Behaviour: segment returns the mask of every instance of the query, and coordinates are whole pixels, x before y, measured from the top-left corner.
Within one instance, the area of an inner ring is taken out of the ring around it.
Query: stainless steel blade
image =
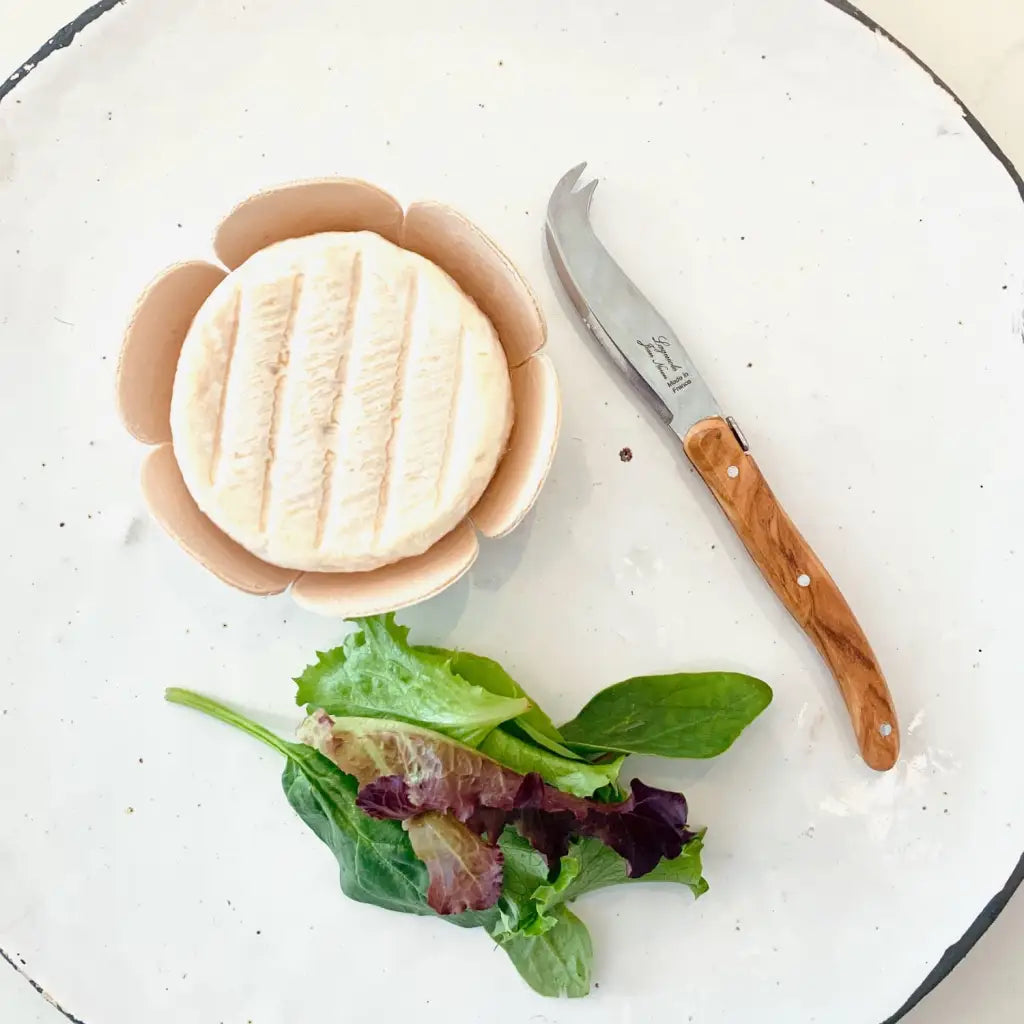
[[[589,332],[666,423],[682,438],[694,423],[711,416],[722,416],[714,397],[669,325],[616,263],[595,234],[589,220],[589,210],[597,179],[575,189],[587,164],[581,163],[562,177],[550,197],[547,212],[546,237],[556,273]]]

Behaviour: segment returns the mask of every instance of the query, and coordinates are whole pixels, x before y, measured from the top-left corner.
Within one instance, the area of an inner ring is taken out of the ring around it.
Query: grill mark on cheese
[[[351,266],[348,303],[341,347],[333,378],[335,391],[325,436],[325,446],[322,470],[321,492],[317,510],[314,546],[317,551],[322,547],[328,511],[333,489],[333,471],[336,458],[335,448],[338,438],[338,417],[348,380],[349,356],[353,343],[353,334],[358,303],[362,286],[363,253],[357,250]]]
[[[241,288],[236,288],[234,292],[233,313],[230,321],[226,349],[225,366],[216,416],[209,467],[209,482],[212,487],[215,483],[221,456],[223,441],[222,437],[224,418],[233,361],[240,326],[242,292]]]
[[[291,338],[302,293],[304,274],[300,270],[294,277],[284,329],[281,338],[276,363],[277,367],[266,447],[259,520],[259,530],[261,534],[266,533],[268,513],[272,494],[272,474],[277,448],[278,435],[281,425],[281,414],[282,396],[289,376],[288,372]]]
[[[384,469],[377,501],[377,505],[373,533],[374,544],[379,540],[390,493],[390,472],[393,460],[398,420],[405,392],[406,370],[410,362],[409,352],[413,322],[418,294],[418,275],[414,269],[408,274],[408,279],[401,338],[395,374],[395,379],[388,411],[390,427],[385,449]]]
[[[442,457],[438,470],[435,488],[435,505],[440,503],[444,494],[450,469],[452,448],[454,435],[454,423],[458,397],[462,383],[463,363],[463,347],[465,343],[465,326],[460,321],[458,336],[456,343],[452,381],[451,396],[448,406]]]

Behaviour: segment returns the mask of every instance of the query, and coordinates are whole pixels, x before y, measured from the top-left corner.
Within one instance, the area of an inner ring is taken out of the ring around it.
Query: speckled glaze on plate
[[[325,977],[355,1022],[388,1013],[431,1021],[633,1020],[878,1022],[900,1005],[1010,875],[1024,842],[1018,724],[1023,709],[1015,635],[1022,614],[1016,534],[1024,490],[1015,444],[1024,416],[1010,383],[1023,372],[1024,212],[1016,186],[944,93],[897,49],[821,1],[591,5],[577,18],[549,5],[380,4],[352,19],[341,10],[184,2],[173,8],[135,0],[94,25],[86,44],[40,66],[2,109],[10,149],[4,198],[1,333],[9,379],[0,424],[16,442],[0,456],[11,497],[0,509],[8,542],[2,610],[9,627],[0,721],[4,830],[0,843],[0,946],[24,959],[38,982],[89,1024],[195,1019],[288,1022],[321,1012]],[[638,763],[638,775],[686,790],[695,820],[707,823],[709,895],[694,905],[674,892],[607,892],[587,900],[599,987],[585,1003],[553,1004],[535,998],[482,936],[344,902],[329,857],[294,819],[279,793],[275,760],[160,701],[163,685],[186,683],[236,701],[286,731],[294,721],[288,679],[337,629],[281,600],[237,595],[187,561],[147,520],[135,483],[141,453],[121,433],[112,402],[113,367],[125,311],[154,266],[202,253],[208,226],[234,197],[286,179],[341,173],[455,204],[500,242],[538,291],[566,403],[561,449],[535,513],[444,595],[405,615],[422,637],[495,654],[559,716],[570,716],[598,686],[637,671],[724,666],[759,672],[776,686],[776,704],[724,759],[704,764]],[[738,417],[776,488],[854,605],[885,668],[907,730],[900,765],[879,778],[856,758],[832,684],[810,647],[776,604],[677,449],[580,337],[545,276],[540,233],[544,200],[561,170],[586,157],[617,185],[598,211],[601,236],[685,340],[718,396]]]

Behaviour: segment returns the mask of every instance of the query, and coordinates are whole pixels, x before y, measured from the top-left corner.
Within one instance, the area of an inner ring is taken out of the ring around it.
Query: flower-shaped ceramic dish
[[[394,198],[369,183],[351,179],[322,179],[287,185],[252,196],[237,205],[215,231],[214,250],[222,266],[198,260],[173,265],[157,276],[143,292],[131,317],[123,343],[117,381],[118,403],[124,424],[135,438],[153,447],[142,468],[143,494],[153,516],[180,546],[224,582],[253,595],[271,595],[290,588],[297,603],[324,614],[350,616],[400,608],[434,596],[469,570],[479,553],[478,533],[489,539],[503,537],[520,523],[538,496],[554,455],[560,419],[560,401],[555,371],[542,349],[546,338],[545,323],[529,287],[495,244],[455,210],[433,202],[414,203],[406,212]],[[365,572],[335,573],[300,572],[268,564],[232,540],[201,512],[185,485],[171,444],[170,405],[176,366],[183,341],[195,315],[218,283],[255,253],[274,242],[321,232],[369,230],[426,258],[445,270],[492,321],[507,358],[512,383],[514,422],[507,449],[482,497],[466,519],[422,554]]]

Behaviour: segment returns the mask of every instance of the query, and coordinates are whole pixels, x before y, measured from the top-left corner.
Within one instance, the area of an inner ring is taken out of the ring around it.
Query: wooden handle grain
[[[889,689],[868,640],[833,579],[777,501],[753,458],[741,446],[729,424],[719,416],[695,423],[683,440],[684,450],[716,498],[766,580],[815,645],[837,681],[847,707],[863,759],[870,767],[882,771],[890,769],[898,759],[900,743],[897,717]]]

